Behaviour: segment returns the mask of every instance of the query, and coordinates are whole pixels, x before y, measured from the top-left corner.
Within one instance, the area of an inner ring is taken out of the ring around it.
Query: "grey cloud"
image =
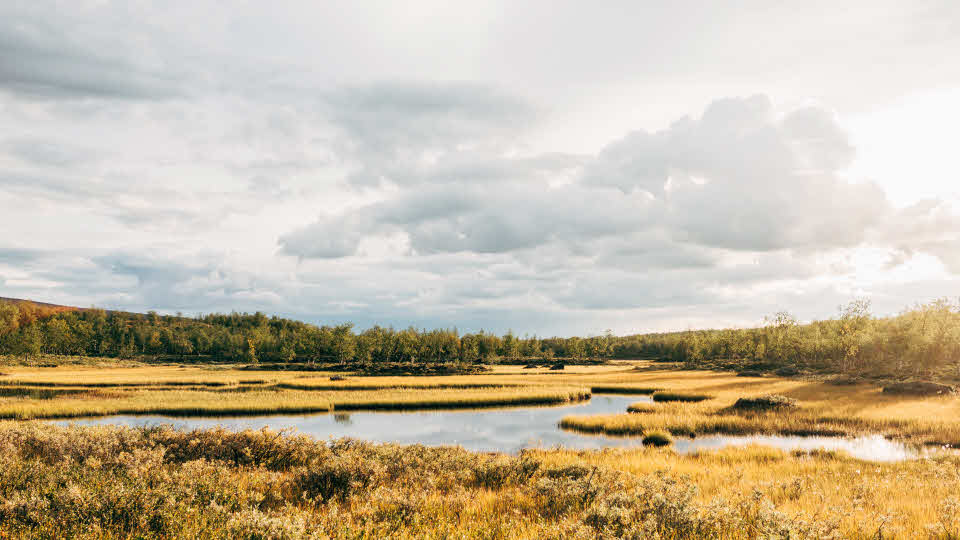
[[[37,261],[51,254],[43,250],[18,248],[4,248],[0,247],[0,263],[4,263],[14,265],[22,265]]]
[[[280,238],[281,252],[302,257],[334,258],[354,255],[363,239],[404,234],[415,254],[446,252],[506,253],[546,246],[564,246],[574,253],[622,263],[670,265],[711,265],[711,257],[702,250],[711,248],[750,251],[771,251],[787,249],[824,250],[861,244],[868,230],[891,212],[883,193],[874,183],[850,184],[837,175],[853,156],[850,144],[828,111],[808,107],[780,117],[765,96],[718,100],[698,119],[686,118],[658,133],[635,132],[609,146],[585,164],[577,182],[548,187],[550,176],[581,166],[583,158],[561,157],[559,169],[553,159],[514,160],[492,154],[479,162],[452,153],[447,157],[465,172],[451,175],[447,159],[409,167],[400,191],[386,200],[339,216],[330,217]],[[606,253],[600,239],[632,237],[637,240],[631,257],[621,248]],[[470,170],[479,171],[489,182],[473,182]]]
[[[98,159],[98,151],[88,148],[83,148],[58,141],[35,138],[20,138],[10,140],[0,143],[0,147],[23,162],[34,165],[55,167],[59,168],[75,166]]]
[[[0,10],[0,87],[15,93],[47,98],[158,98],[169,97],[182,93],[185,78],[180,71],[169,66],[151,66],[147,58],[153,51],[141,50],[142,40],[135,40],[132,34],[106,31],[94,23],[140,26],[135,17],[116,17],[116,13],[101,18],[84,16],[76,9],[65,4],[58,5],[65,13],[59,13],[54,4],[41,1],[31,5],[11,5]]]
[[[483,85],[464,83],[391,83],[367,86],[344,88],[325,97],[333,119],[359,145],[382,151],[390,151],[407,147],[439,146],[450,147],[522,129],[536,118],[536,109],[526,102]]]
[[[467,83],[441,83],[427,84],[391,83],[344,88],[325,96],[324,100],[330,120],[343,132],[340,141],[341,151],[358,162],[359,166],[349,179],[352,184],[374,186],[387,181],[402,184],[421,181],[422,167],[418,172],[416,164],[439,155],[449,168],[445,171],[442,166],[429,173],[439,177],[463,171],[462,157],[445,155],[467,149],[474,152],[514,144],[518,135],[528,129],[540,114],[531,104],[487,86]],[[474,161],[472,174],[504,174],[502,169],[480,171]]]
[[[652,222],[654,217],[647,198],[642,195],[624,195],[612,190],[595,189],[587,191],[577,186],[550,189],[500,183],[494,189],[462,185],[421,186],[394,199],[323,221],[283,236],[280,240],[283,253],[305,257],[337,257],[353,254],[363,238],[397,232],[407,235],[411,246],[416,253],[457,252],[496,253],[532,248],[554,241],[566,243],[588,242],[594,238],[628,233]]]

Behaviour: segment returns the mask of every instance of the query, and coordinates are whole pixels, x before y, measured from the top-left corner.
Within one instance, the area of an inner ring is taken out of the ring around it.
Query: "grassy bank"
[[[146,538],[159,537],[198,538],[594,538],[598,537],[721,538],[871,538],[881,529],[884,538],[949,537],[960,533],[960,515],[954,494],[960,491],[959,461],[955,458],[885,465],[868,464],[833,454],[795,455],[755,448],[685,456],[655,449],[591,452],[537,450],[516,457],[473,453],[461,449],[369,444],[344,440],[329,445],[307,438],[262,431],[235,433],[218,430],[183,432],[165,428],[64,428],[30,423],[0,424],[0,537]]]
[[[325,391],[266,390],[256,389],[240,392],[189,390],[131,390],[104,392],[89,391],[46,398],[32,396],[0,398],[0,419],[70,418],[113,415],[158,414],[174,416],[217,416],[283,414],[326,412],[334,410],[407,410],[445,408],[470,408],[527,405],[546,405],[589,399],[589,390],[573,387],[530,386],[526,387],[502,387],[478,389],[434,389],[412,392],[402,387],[379,390]]]

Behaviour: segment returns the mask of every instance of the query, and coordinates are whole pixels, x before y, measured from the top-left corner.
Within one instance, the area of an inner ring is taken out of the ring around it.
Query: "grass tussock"
[[[597,385],[591,387],[591,391],[596,394],[602,393],[607,394],[619,394],[642,395],[651,395],[663,389],[654,387],[642,386],[612,385],[595,386]]]
[[[694,403],[713,399],[714,396],[706,394],[687,393],[664,391],[654,392],[651,398],[656,402],[681,402]]]
[[[797,408],[798,404],[797,400],[779,395],[769,395],[765,396],[740,398],[733,404],[732,409],[740,411],[774,411]]]
[[[629,413],[643,414],[648,413],[652,413],[656,412],[660,410],[657,405],[652,404],[645,402],[637,402],[639,403],[634,403],[628,406],[627,411]]]
[[[668,432],[655,430],[655,431],[646,432],[642,440],[642,444],[646,446],[652,446],[659,447],[668,446],[673,443],[673,438]]]

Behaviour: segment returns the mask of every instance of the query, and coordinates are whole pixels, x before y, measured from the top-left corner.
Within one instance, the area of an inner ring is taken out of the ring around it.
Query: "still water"
[[[297,432],[323,439],[349,437],[377,442],[393,442],[405,444],[458,445],[470,450],[515,453],[524,448],[560,446],[577,449],[641,446],[640,438],[588,435],[559,429],[558,423],[565,416],[573,414],[600,414],[623,413],[631,402],[653,401],[647,396],[595,395],[589,401],[560,406],[469,410],[440,410],[405,412],[348,412],[325,414],[271,416],[178,418],[153,415],[132,416],[118,415],[100,418],[55,422],[59,424],[92,425],[114,424],[132,426],[169,424],[182,429],[209,428],[219,426],[233,430],[252,428],[293,429]],[[843,450],[856,457],[877,461],[894,461],[923,457],[935,452],[884,439],[879,435],[854,438],[781,436],[705,436],[694,439],[677,439],[673,447],[679,453],[753,444],[760,444],[788,450]]]

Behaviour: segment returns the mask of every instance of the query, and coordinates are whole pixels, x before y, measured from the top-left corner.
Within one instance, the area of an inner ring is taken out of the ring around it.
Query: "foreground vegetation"
[[[0,425],[0,537],[141,538],[451,538],[754,538],[905,537],[955,538],[960,532],[960,476],[956,457],[878,466],[835,454],[792,454],[756,448],[679,456],[668,450],[642,449],[626,451],[576,452],[543,449],[512,456],[471,453],[461,449],[369,444],[344,439],[327,444],[309,438],[264,431],[231,432],[218,430],[184,432],[166,428],[66,428],[28,423]]]
[[[897,379],[918,378],[960,381],[960,304],[942,300],[915,306],[894,317],[872,317],[868,302],[856,301],[843,308],[835,318],[801,324],[787,312],[777,313],[760,328],[705,330],[617,337],[608,332],[604,336],[554,338],[519,337],[510,332],[502,336],[481,332],[461,335],[454,329],[421,330],[375,327],[356,333],[351,325],[318,326],[262,314],[214,314],[192,318],[78,309],[0,300],[0,352],[10,362],[28,363],[45,354],[209,362],[278,363],[304,366],[318,364],[379,372],[394,370],[422,373],[428,365],[456,365],[447,372],[487,362],[543,363],[645,358],[683,363],[689,369],[719,369],[772,372],[787,376],[802,373],[832,373]]]

